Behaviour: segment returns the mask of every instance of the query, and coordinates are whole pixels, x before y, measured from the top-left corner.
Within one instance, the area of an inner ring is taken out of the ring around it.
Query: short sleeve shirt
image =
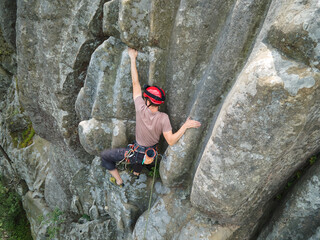
[[[169,118],[167,114],[159,111],[153,113],[146,105],[144,101],[140,95],[134,99],[136,114],[136,140],[138,144],[146,147],[156,145],[159,141],[160,137],[163,132],[167,132],[172,130]]]

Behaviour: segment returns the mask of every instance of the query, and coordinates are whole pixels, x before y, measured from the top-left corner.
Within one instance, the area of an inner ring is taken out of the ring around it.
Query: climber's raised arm
[[[201,123],[195,120],[191,120],[190,117],[187,120],[176,133],[173,134],[172,131],[164,132],[163,133],[164,137],[169,145],[171,146],[175,144],[183,135],[188,128],[197,128],[201,126]]]
[[[128,48],[128,52],[131,62],[131,75],[132,79],[133,93],[133,99],[135,99],[137,97],[142,95],[140,82],[139,81],[137,69],[136,64],[136,58],[138,54],[137,50],[130,48]]]

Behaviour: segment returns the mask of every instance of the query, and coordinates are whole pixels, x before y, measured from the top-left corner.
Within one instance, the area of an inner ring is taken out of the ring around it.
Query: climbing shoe
[[[124,183],[123,183],[119,185],[116,183],[116,179],[114,177],[110,177],[109,181],[114,185],[122,188],[123,186],[124,188]]]
[[[140,176],[141,175],[137,175],[133,174],[133,179],[134,179],[138,180]]]
[[[133,179],[139,179],[140,175],[140,172],[138,175],[134,174],[134,170],[131,170],[130,172],[132,176]]]

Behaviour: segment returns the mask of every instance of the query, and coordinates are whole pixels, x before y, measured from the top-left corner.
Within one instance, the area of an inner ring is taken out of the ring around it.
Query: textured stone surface
[[[126,187],[120,188],[109,182],[110,174],[105,169],[100,166],[101,159],[97,156],[93,161],[89,170],[83,169],[78,173],[78,177],[76,177],[82,184],[75,183],[75,178],[71,185],[74,194],[77,194],[79,203],[82,207],[84,214],[89,206],[95,205],[100,216],[112,218],[116,227],[114,229],[120,239],[130,239],[134,227],[137,219],[148,207],[150,190],[152,179],[148,178],[143,172],[138,180],[132,178],[132,174],[130,174],[126,171],[121,171],[120,174]],[[153,200],[160,194],[168,193],[169,189],[166,188],[156,179],[154,191]],[[78,189],[79,185],[83,185],[82,190]],[[84,178],[88,181],[80,180]],[[87,177],[80,177],[81,175]]]
[[[319,226],[316,230],[316,233],[307,240],[316,240],[320,238],[320,230]]]
[[[320,26],[319,17],[319,1],[295,1],[291,0],[286,2],[282,7],[282,12],[277,19],[277,20],[272,26],[268,34],[268,40],[272,46],[278,49],[289,57],[302,62],[307,65],[320,69],[320,49],[318,45],[320,36],[319,30]]]
[[[85,157],[84,151],[80,148],[76,129],[78,124],[74,108],[76,97],[82,85],[91,53],[101,41],[98,37],[102,30],[98,28],[102,26],[101,14],[103,1],[96,0],[92,2],[84,3],[80,1],[71,1],[62,3],[46,1],[35,1],[31,2],[17,1],[17,35],[18,71],[18,81],[20,88],[20,98],[24,107],[31,119],[37,134],[50,141],[65,143],[81,156]]]
[[[217,224],[216,225],[214,220],[206,217],[193,208],[185,192],[179,190],[163,196],[160,196],[154,204],[150,211],[149,216],[147,211],[138,219],[133,234],[133,239],[144,239],[144,236],[149,239],[201,239],[215,239],[219,240],[228,238],[236,228],[233,226],[228,226],[222,227]]]
[[[254,1],[248,0],[238,5],[232,6],[232,1],[216,1],[201,4],[190,1],[188,5],[180,11],[176,20],[177,28],[174,34],[176,42],[172,43],[172,53],[169,58],[168,72],[170,76],[168,80],[171,84],[168,93],[169,104],[168,108],[173,126],[177,128],[189,116],[202,123],[202,128],[189,130],[178,144],[167,149],[166,155],[161,167],[161,175],[164,182],[171,186],[189,182],[193,177],[191,168],[198,156],[196,151],[204,142],[210,122],[216,120],[214,114],[219,108],[224,95],[228,92],[236,74],[243,65],[245,60],[249,53],[249,49],[257,33],[257,27],[263,19],[265,10],[268,5],[268,1]],[[231,20],[226,23],[224,19],[228,16],[231,6],[233,7]],[[195,4],[196,8],[190,13],[189,8]],[[216,9],[212,13],[208,13],[212,8]],[[206,18],[200,18],[200,14],[206,16]],[[185,81],[191,82],[186,86]],[[195,32],[193,25],[197,26]]]
[[[208,240],[212,239],[217,240],[222,240],[229,239],[229,238],[236,228],[236,227],[232,226],[224,227],[217,224],[213,224],[211,219],[196,215],[192,220],[191,220],[182,228],[180,233],[176,234],[177,237],[173,238],[175,239],[182,240],[186,239],[191,240]]]
[[[110,222],[110,220],[93,220],[95,221],[90,221],[83,223],[71,223],[68,228],[62,229],[62,233],[60,233],[59,238],[60,239],[72,240],[75,239],[98,239],[111,240],[115,239],[115,235],[113,231],[112,231],[114,226]]]
[[[320,76],[318,71],[284,58],[276,51],[268,48],[263,45],[258,53],[246,66],[225,102],[221,111],[203,155],[194,180],[192,198],[195,205],[220,217],[225,220],[240,223],[250,214],[255,214],[257,208],[262,205],[278,191],[279,183],[284,183],[296,169],[303,164],[307,156],[312,154],[318,150],[319,133],[319,111],[316,107],[319,103],[319,90]],[[214,190],[209,190],[208,186],[215,186]],[[284,149],[291,149],[285,153]]]
[[[128,143],[133,142],[135,125],[133,121],[127,121],[129,120],[122,121],[115,118],[109,120],[109,122],[104,122],[98,121],[93,118],[88,121],[84,121],[80,122],[79,127],[79,133],[80,141],[85,150],[89,153],[93,155],[100,156],[100,153],[105,149],[111,148],[126,147]]]
[[[315,68],[311,68],[295,60],[284,57],[276,50],[264,44],[257,44],[253,54],[250,58],[225,102],[215,124],[210,138],[201,158],[199,167],[194,180],[192,194],[192,202],[204,210],[218,216],[223,220],[241,223],[247,216],[258,216],[257,209],[267,202],[279,189],[293,172],[302,165],[307,157],[319,150],[317,142],[319,142],[319,112],[316,107],[319,103],[319,71]],[[274,24],[278,24],[277,17],[271,20],[271,32]],[[207,187],[211,185],[216,187],[213,191]],[[271,37],[268,30],[263,36]],[[310,25],[314,24],[311,16]],[[281,15],[286,14],[280,10]],[[292,11],[288,11],[289,16]]]
[[[81,90],[77,98],[76,105],[77,112],[82,121],[79,125],[79,135],[82,146],[91,154],[99,156],[102,150],[111,147],[124,147],[129,143],[133,142],[135,128],[134,124],[135,116],[134,106],[132,97],[130,69],[130,63],[127,51],[127,47],[116,38],[111,37],[96,49],[92,56],[84,86]],[[147,82],[148,66],[148,55],[144,54],[139,54],[138,61],[138,67],[141,74],[140,80],[142,84]]]
[[[16,55],[14,50],[14,46],[10,45],[10,39],[6,39],[7,35],[6,35],[5,31],[2,30],[2,27],[0,27],[0,77],[1,81],[0,82],[6,81],[4,78],[8,77],[6,76],[12,77],[13,74],[16,74],[17,69],[16,60]],[[0,83],[1,84],[0,88],[1,88],[6,84],[4,83]],[[13,27],[12,31],[14,32],[15,29]],[[0,22],[1,20],[1,12],[0,14]],[[10,24],[7,21],[6,24]]]
[[[154,204],[150,211],[148,221],[146,224],[148,214],[147,210],[137,221],[133,235],[134,239],[143,239],[144,236],[148,236],[148,238],[153,239],[173,239],[174,233],[179,232],[179,227],[185,223],[195,213],[191,206],[190,202],[186,198],[185,193],[175,192],[177,193],[172,193],[158,199]],[[145,227],[147,223],[147,227],[145,230]],[[144,233],[146,229],[146,233]]]
[[[27,214],[31,227],[31,232],[34,239],[42,239],[45,237],[46,231],[46,226],[45,226],[41,224],[42,220],[41,221],[42,217],[43,216],[47,215],[50,211],[50,210],[43,200],[43,199],[32,196],[34,195],[29,190],[23,198],[23,206]]]
[[[69,210],[71,206],[72,194],[69,187],[73,177],[79,170],[85,166],[73,155],[74,153],[64,146],[52,145],[51,150],[49,156],[51,167],[45,182],[45,198],[47,203],[51,209],[59,208],[64,211]]]
[[[4,0],[0,2],[0,28],[6,41],[10,46],[11,48],[15,48],[16,45],[15,40],[16,40],[15,25],[16,18],[17,2],[15,1],[8,0]]]
[[[17,188],[23,197],[36,239],[44,239],[50,224],[36,222],[35,213],[50,218],[50,212],[57,208],[63,211],[64,222],[56,239],[139,239],[143,237],[152,180],[145,169],[139,180],[134,180],[128,171],[119,171],[126,184],[123,189],[109,184],[109,173],[100,166],[100,152],[105,148],[125,146],[134,139],[134,110],[127,45],[140,50],[137,61],[140,82],[159,85],[165,89],[167,96],[166,104],[160,108],[169,114],[174,130],[178,129],[188,116],[202,122],[202,128],[189,130],[176,145],[167,149],[160,171],[162,179],[156,181],[147,230],[148,237],[155,239],[253,239],[272,205],[270,201],[286,182],[291,174],[302,165],[307,157],[319,150],[319,1],[280,0],[276,1],[250,0],[206,1],[184,0],[178,1],[148,0],[38,1],[26,1],[18,0],[16,20],[14,7],[0,10],[1,35],[0,40],[0,143],[12,159],[12,165],[1,156],[1,174],[9,179],[22,180]],[[33,137],[32,145],[19,149],[19,143],[26,128],[31,122],[38,136]],[[319,233],[316,225],[313,229],[305,238],[316,239]],[[285,202],[295,202],[300,196],[297,190]],[[314,213],[311,208],[303,223],[309,223]],[[288,207],[281,217],[293,210]],[[313,182],[309,187],[317,189],[317,184]],[[16,50],[12,47],[12,40],[17,43]],[[3,0],[0,5],[13,4]],[[9,34],[17,32],[16,40]],[[165,149],[167,144],[161,143],[161,148]],[[15,32],[12,23],[17,23]],[[289,231],[287,226],[280,231]],[[233,222],[228,226],[222,222]]]
[[[300,240],[307,239],[312,236],[317,234],[317,229],[319,226],[320,218],[319,214],[320,202],[320,162],[317,162],[306,174],[294,187],[282,205],[278,207],[271,222],[269,223],[259,236],[258,240],[284,239],[282,240],[289,239]]]
[[[120,0],[113,0],[104,4],[103,13],[103,33],[107,35],[107,36],[111,36],[115,37],[119,39],[120,37],[120,33],[119,24],[118,19],[119,21],[119,14]]]
[[[41,137],[36,136],[32,145],[24,149],[12,151],[12,156],[15,160],[15,167],[17,168],[18,172],[21,177],[25,181],[28,186],[28,189],[33,192],[40,197],[43,197],[44,191],[44,185],[47,174],[50,167],[49,159],[50,143],[45,140],[40,138]]]
[[[111,118],[127,119],[131,120],[134,119],[134,107],[132,97],[130,70],[130,62],[125,45],[115,38],[111,37],[101,45],[96,50],[92,56],[84,86],[79,93],[76,104],[78,114],[79,114],[82,120],[87,120],[93,117],[99,120],[105,120]],[[141,55],[139,58],[140,65],[146,64],[147,60],[146,55]],[[140,68],[143,77],[145,70]],[[121,71],[118,70],[120,67]]]
[[[137,49],[142,49],[143,47],[148,45],[150,20],[150,14],[151,0],[124,0],[126,1],[121,1],[121,5],[119,15],[119,24],[121,36],[121,40],[129,46]]]
[[[4,69],[0,67],[0,102],[4,101],[6,97],[6,94],[8,89],[11,84],[11,77]],[[0,111],[2,111],[5,109],[3,108],[4,109]]]

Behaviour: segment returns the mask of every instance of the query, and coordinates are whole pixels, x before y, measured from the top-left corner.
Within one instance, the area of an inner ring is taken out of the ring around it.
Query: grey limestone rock
[[[317,151],[319,147],[317,143],[319,139],[319,111],[315,106],[319,104],[319,71],[282,57],[277,51],[262,44],[259,52],[255,56],[245,67],[225,102],[219,116],[203,154],[194,180],[191,199],[193,204],[227,221],[240,224],[249,216],[255,215],[258,209],[266,203],[279,189],[279,184],[285,182],[304,162],[307,156]],[[299,75],[300,70],[305,74]],[[288,148],[291,151],[283,151]],[[209,190],[209,186],[215,187]]]
[[[61,229],[61,231],[59,234],[59,239],[73,240],[74,239],[97,239],[112,240],[116,239],[116,236],[114,230],[115,227],[110,219],[104,219],[102,220],[97,220],[89,221],[85,223],[71,223],[68,227]]]
[[[254,236],[262,219],[271,206],[270,201],[286,182],[290,175],[305,163],[306,158],[319,150],[320,133],[319,90],[319,3],[315,0],[234,0],[220,1],[172,0],[133,0],[51,1],[47,0],[11,1],[4,0],[0,4],[0,30],[0,143],[13,160],[11,164],[1,156],[1,173],[9,178],[18,175],[25,183],[18,186],[19,192],[23,197],[35,239],[44,239],[48,224],[36,222],[36,215],[50,216],[49,212],[57,208],[64,211],[65,222],[61,226],[56,239],[143,239],[152,180],[145,172],[135,181],[128,171],[120,171],[126,187],[120,188],[108,182],[110,175],[100,164],[100,152],[107,148],[124,147],[134,139],[135,114],[131,88],[130,61],[127,52],[127,45],[139,50],[137,61],[140,83],[160,86],[166,90],[166,104],[160,108],[168,113],[175,132],[188,116],[202,122],[202,128],[188,130],[175,146],[167,148],[160,169],[161,181],[156,179],[146,234],[151,239],[249,239]],[[284,201],[288,203],[266,229],[263,236],[290,232],[312,239],[318,238],[319,230],[311,220],[317,210],[317,175],[311,172],[296,190]],[[32,122],[36,134],[31,145],[19,150],[13,133],[22,132]],[[308,211],[293,210],[302,204]],[[308,222],[314,228],[306,234]],[[292,221],[283,221],[289,215]],[[167,146],[161,141],[162,149]],[[296,226],[302,226],[298,233]]]
[[[43,239],[45,238],[46,230],[47,225],[42,223],[44,216],[45,216],[51,211],[50,209],[43,200],[42,198],[34,197],[32,192],[30,191],[23,196],[23,206],[27,214],[27,216],[31,226],[31,232],[34,239]]]
[[[16,44],[15,22],[16,20],[17,3],[16,1],[8,0],[4,0],[0,2],[0,28],[6,41],[10,46],[11,48],[15,48]]]
[[[150,210],[149,214],[147,210],[140,216],[135,226],[133,234],[133,239],[144,239],[145,236],[148,239],[191,239],[204,239],[215,239],[219,240],[226,239],[231,235],[236,228],[235,226],[225,226],[223,227],[215,223],[215,221],[198,212],[195,208],[192,207],[187,195],[186,192],[177,190],[176,191],[159,197]]]
[[[248,218],[261,216],[263,207],[272,198],[293,172],[303,165],[307,157],[319,150],[318,144],[319,140],[319,112],[316,107],[319,103],[319,72],[317,68],[303,64],[295,58],[288,58],[271,46],[262,43],[258,43],[232,89],[225,100],[202,156],[193,183],[191,198],[193,204],[217,217],[222,221],[244,224]],[[279,14],[291,14],[293,10],[289,8],[287,12],[279,10],[278,15],[270,19],[271,27],[267,26],[261,35],[270,38],[269,30],[273,32],[273,25],[278,23]],[[314,25],[311,14],[310,25]],[[214,190],[207,187],[214,186]],[[316,3],[311,1],[311,5]]]
[[[0,102],[4,101],[5,100],[8,89],[12,82],[11,77],[1,66],[0,68]]]
[[[40,138],[39,136],[34,136],[33,144],[25,148],[21,149],[16,149],[11,152],[12,153],[11,157],[15,159],[15,166],[21,178],[25,181],[28,186],[28,189],[33,192],[37,193],[38,197],[44,197],[44,186],[47,175],[50,167],[49,158],[49,153],[51,149],[50,143],[45,140]]]
[[[141,49],[145,46],[148,46],[149,35],[150,27],[149,29],[150,23],[150,14],[151,0],[126,0],[121,2],[119,17],[119,25],[121,36],[121,40],[129,46],[134,48]]]
[[[70,210],[71,207],[72,197],[70,186],[74,176],[86,165],[81,163],[66,146],[62,146],[51,144],[51,150],[49,153],[50,164],[51,166],[46,179],[45,184],[45,198],[48,205],[53,210],[58,207],[60,210],[65,211]]]
[[[78,213],[81,214],[85,214],[90,216],[90,210],[93,205],[94,205],[94,201],[91,195],[91,190],[92,186],[89,182],[89,169],[88,167],[84,167],[79,170],[72,178],[69,189],[70,189],[72,196],[73,194],[73,199],[75,200],[75,204],[78,209]]]
[[[96,29],[102,26],[102,21],[99,17],[102,13],[102,5],[104,1],[97,0],[86,3],[79,1],[58,2],[44,1],[35,1],[31,2],[17,1],[17,36],[18,72],[17,77],[20,88],[20,98],[26,111],[30,117],[38,134],[51,142],[67,144],[80,158],[88,158],[79,143],[77,132],[78,122],[74,108],[76,97],[83,83],[86,70],[92,52],[101,42],[102,29],[98,33]]]
[[[316,240],[320,238],[320,230],[319,226],[316,230],[316,233],[307,240]]]
[[[181,200],[181,195],[186,194],[177,192],[175,193],[171,193],[162,197],[158,198],[150,210],[150,213],[147,211],[142,214],[139,218],[135,226],[133,234],[133,239],[142,239],[146,236],[152,240],[159,239],[173,239],[174,234],[179,231],[179,226],[183,225],[195,212],[192,208],[190,203],[185,196]]]
[[[259,236],[258,240],[273,240],[277,239],[286,240],[286,239],[299,240],[308,239],[318,234],[318,231],[320,219],[319,213],[320,205],[320,162],[316,162],[302,178],[297,183],[293,188],[282,204],[277,209],[272,219]]]
[[[89,153],[93,155],[100,156],[100,153],[105,149],[111,148],[126,147],[128,143],[133,142],[135,125],[133,121],[123,121],[116,119],[118,118],[109,119],[109,122],[101,122],[93,118],[88,121],[84,121],[80,122],[79,127],[79,133],[80,141],[85,150]]]
[[[148,207],[149,197],[151,186],[151,179],[147,179],[147,178],[143,173],[138,180],[132,179],[132,175],[130,176],[127,172],[122,172],[121,176],[124,180],[125,185],[123,189],[113,185],[108,181],[110,175],[108,173],[106,176],[106,181],[105,181],[107,192],[107,198],[106,200],[108,208],[108,214],[115,220],[119,234],[125,238],[131,236],[133,230],[136,224],[138,218]],[[157,196],[155,195],[153,199]]]
[[[46,202],[52,210],[57,208],[63,211],[69,210],[71,207],[71,198],[70,194],[58,181],[57,177],[51,172],[47,175],[45,185],[45,195],[44,195]]]
[[[320,56],[319,41],[320,37],[318,29],[320,28],[319,17],[319,1],[287,1],[282,7],[282,12],[277,19],[277,20],[272,26],[268,34],[268,42],[273,46],[290,58],[292,58],[305,64],[320,69]]]
[[[133,119],[134,117],[134,108],[130,90],[131,90],[130,65],[129,67],[130,62],[125,45],[115,38],[111,37],[98,47],[92,56],[84,86],[79,93],[76,104],[78,114],[80,115],[81,120],[88,120],[93,117],[99,120],[104,120],[108,118]],[[120,66],[121,71],[117,71]]]
[[[198,149],[205,144],[207,132],[216,119],[216,115],[224,99],[235,79],[236,75],[244,65],[246,59],[250,53],[249,46],[253,43],[258,31],[257,27],[264,18],[264,13],[268,6],[269,1],[253,1],[249,0],[233,6],[231,1],[215,1],[202,4],[191,1],[179,11],[176,20],[177,28],[174,34],[176,40],[173,44],[169,60],[168,71],[170,75],[168,81],[172,84],[168,90],[168,109],[173,126],[176,128],[187,119],[188,114],[191,118],[201,122],[202,128],[188,130],[181,140],[174,146],[168,148],[161,166],[161,175],[164,183],[170,186],[176,186],[183,183],[187,185],[192,181],[194,172],[193,168],[197,167]],[[229,21],[225,22],[228,15],[232,10],[232,16]],[[197,6],[191,14],[189,9],[193,6]],[[200,19],[200,14],[206,17]],[[186,86],[185,81],[191,82]],[[192,30],[196,24],[196,31]],[[216,9],[209,14],[212,8]],[[184,34],[189,37],[183,38]]]
[[[120,39],[119,19],[119,12],[120,4],[120,0],[113,0],[104,4],[103,13],[103,33],[107,35],[108,36],[112,36],[117,38]]]
[[[216,224],[212,223],[210,218],[206,218],[202,216],[198,216],[196,215],[193,219],[188,222],[181,230],[180,232],[175,235],[178,236],[173,238],[175,239],[182,240],[186,239],[191,240],[208,240],[212,239],[217,240],[223,240],[228,239],[237,228],[238,227],[232,226],[223,226]]]

